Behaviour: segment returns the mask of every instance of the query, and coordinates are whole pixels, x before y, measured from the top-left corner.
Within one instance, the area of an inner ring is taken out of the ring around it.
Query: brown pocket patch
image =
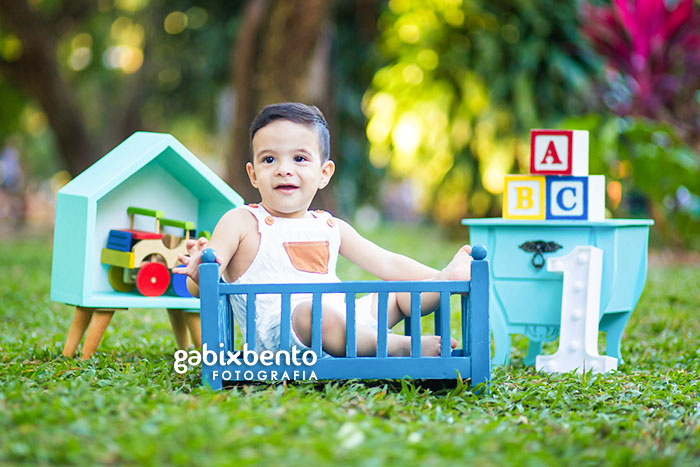
[[[328,241],[317,241],[313,242],[285,242],[284,247],[290,259],[293,266],[298,270],[311,273],[326,274],[328,271],[328,267],[330,255]]]

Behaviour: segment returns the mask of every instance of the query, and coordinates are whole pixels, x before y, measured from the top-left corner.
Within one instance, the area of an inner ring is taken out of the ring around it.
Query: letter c
[[[566,211],[570,211],[574,209],[576,205],[575,201],[569,206],[565,205],[564,200],[564,191],[571,191],[575,199],[576,190],[572,187],[564,187],[558,192],[557,197],[557,203],[561,209]]]

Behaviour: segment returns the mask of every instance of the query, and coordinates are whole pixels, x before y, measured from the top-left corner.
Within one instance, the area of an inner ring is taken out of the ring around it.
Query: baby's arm
[[[408,257],[384,249],[363,237],[347,222],[337,219],[340,228],[341,238],[340,254],[363,269],[383,280],[392,281],[427,280],[438,276],[438,271]]]
[[[396,281],[425,280],[469,280],[472,257],[470,255],[472,248],[468,245],[462,246],[455,255],[450,263],[443,270],[438,271],[410,258],[384,249],[363,237],[351,226],[346,222],[338,219],[341,235],[341,241],[340,254],[354,263],[383,280]]]
[[[198,241],[190,240],[187,245],[189,256],[179,255],[178,259],[187,267],[173,269],[173,273],[184,274],[188,276],[187,285],[188,289],[193,296],[199,296],[199,266],[201,262],[201,252],[207,248],[213,248],[217,255],[217,262],[220,266],[220,276],[224,272],[233,258],[246,231],[254,219],[245,209],[237,208],[226,212],[218,222],[211,236],[211,242],[201,237]]]

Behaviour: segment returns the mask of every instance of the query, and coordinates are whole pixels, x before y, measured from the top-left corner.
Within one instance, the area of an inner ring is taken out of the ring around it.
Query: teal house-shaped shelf
[[[206,230],[212,232],[220,217],[229,210],[243,204],[242,198],[170,134],[136,132],[61,189],[57,194],[51,289],[51,300],[73,305],[92,308],[162,308],[199,309],[199,299],[180,297],[171,293],[156,297],[143,296],[137,292],[117,292],[111,287],[108,277],[109,266],[101,263],[101,255],[111,229],[128,229],[131,222],[126,209],[131,206],[162,211],[166,218],[193,221],[197,231]],[[134,216],[134,229],[154,231],[155,219]]]

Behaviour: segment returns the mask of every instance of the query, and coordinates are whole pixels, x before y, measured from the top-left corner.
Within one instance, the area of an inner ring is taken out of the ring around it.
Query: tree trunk
[[[249,126],[257,113],[266,105],[278,102],[297,101],[318,106],[329,117],[331,109],[329,73],[330,63],[330,2],[326,0],[249,0],[243,15],[242,24],[235,45],[233,60],[233,80],[236,94],[235,115],[232,131],[232,145],[228,153],[228,165],[227,178],[232,187],[240,193],[247,202],[259,201],[259,194],[250,184],[245,171],[245,164],[249,159]],[[334,202],[327,189],[320,192],[313,204],[315,208],[333,210]]]
[[[22,43],[22,56],[14,63],[1,62],[2,69],[7,77],[37,100],[43,110],[54,133],[63,160],[72,177],[79,174],[99,157],[88,137],[84,118],[78,105],[74,90],[65,81],[60,74],[56,54],[57,39],[53,33],[55,29],[35,12],[31,11],[25,1],[1,0],[0,5],[0,12]]]
[[[138,72],[131,76],[122,90],[109,89],[104,118],[105,122],[97,131],[89,132],[86,118],[75,91],[76,87],[62,74],[57,57],[57,47],[59,39],[89,17],[94,11],[94,2],[90,0],[73,0],[61,3],[60,8],[44,9],[29,6],[27,0],[0,0],[0,15],[4,24],[16,34],[22,44],[22,54],[16,61],[7,62],[0,59],[0,71],[19,88],[35,99],[45,113],[55,138],[59,154],[71,176],[79,174],[126,137],[141,128],[141,100],[145,79],[143,71],[153,63],[146,52],[143,65]]]

